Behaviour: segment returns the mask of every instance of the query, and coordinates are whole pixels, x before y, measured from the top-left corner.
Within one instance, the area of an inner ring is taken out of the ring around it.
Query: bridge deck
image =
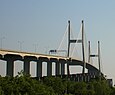
[[[23,57],[26,56],[30,56],[43,57],[51,58],[64,59],[70,59],[67,57],[54,55],[42,54],[37,53],[27,52],[18,51],[10,50],[0,49],[0,53],[1,55],[10,54],[19,55]]]

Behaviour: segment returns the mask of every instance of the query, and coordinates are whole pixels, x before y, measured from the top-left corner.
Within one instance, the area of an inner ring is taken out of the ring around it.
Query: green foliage
[[[12,78],[14,77],[9,77],[7,76],[3,78],[1,76],[0,81],[1,81],[0,84],[0,95],[54,95],[54,92],[52,88],[46,86],[42,83],[40,83],[40,82],[36,80],[31,78],[30,75],[27,75],[22,72],[20,73],[16,77]]]
[[[0,95],[115,95],[115,88],[113,87],[109,87],[106,81],[107,80],[100,80],[102,81],[96,80],[92,80],[92,81],[87,83],[85,82],[81,82],[69,81],[66,79],[62,79],[58,77],[46,77],[41,81],[40,81],[36,79],[31,78],[31,76],[27,74],[26,74],[22,71],[15,77],[8,77],[10,76],[2,77],[0,75]]]
[[[115,95],[115,87],[112,87],[111,90],[111,94],[109,95]]]
[[[66,81],[63,81],[61,78],[57,77],[58,78],[50,77],[46,77],[43,82],[43,83],[49,87],[52,87],[53,88],[55,93],[62,94],[60,95],[64,94],[65,91],[67,87],[66,86]]]
[[[89,83],[90,84],[83,82],[77,82],[69,81],[68,84],[68,93],[70,93],[76,95],[94,95],[95,92],[94,91],[93,86]]]
[[[108,85],[106,81],[107,80],[103,80],[101,81],[94,81],[92,82],[94,87],[95,95],[110,95],[111,91],[111,89]]]

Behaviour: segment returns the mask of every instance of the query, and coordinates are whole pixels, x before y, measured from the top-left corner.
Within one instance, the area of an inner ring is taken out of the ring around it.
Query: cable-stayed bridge
[[[70,71],[69,66],[73,65],[74,66],[79,65],[83,67],[82,72],[83,75],[85,75],[85,69],[87,69],[89,71],[86,73],[90,74],[94,74],[100,76],[101,76],[100,56],[100,44],[98,40],[98,54],[93,55],[91,54],[90,45],[90,41],[87,46],[87,41],[84,39],[86,39],[84,29],[84,23],[82,20],[81,28],[81,32],[80,30],[81,35],[79,36],[78,34],[78,38],[72,38],[71,35],[72,34],[71,29],[71,25],[69,20],[68,22],[67,31],[66,31],[62,40],[60,44],[58,49],[51,50],[50,49],[49,54],[41,54],[35,53],[23,52],[19,51],[7,50],[1,49],[0,52],[0,60],[2,60],[6,61],[6,75],[10,76],[14,76],[14,62],[18,60],[23,61],[24,66],[23,67],[23,71],[28,74],[30,74],[30,62],[33,61],[37,63],[36,68],[36,77],[42,77],[43,70],[42,66],[43,62],[46,62],[47,64],[47,76],[52,76],[52,63],[55,63],[55,75],[65,75],[65,69],[67,69],[67,76],[70,77]],[[91,57],[98,57],[99,69],[92,65],[91,62]],[[78,52],[76,50],[76,46],[78,46],[78,43],[81,44],[81,48],[80,52],[81,54],[81,58],[79,57],[75,57],[74,54],[78,54]],[[67,41],[63,44],[65,35],[67,37],[66,40]],[[65,45],[63,48],[62,46],[65,44]],[[71,46],[74,44],[74,47]],[[65,67],[66,65],[67,67],[67,68]],[[52,54],[53,52],[53,56]]]

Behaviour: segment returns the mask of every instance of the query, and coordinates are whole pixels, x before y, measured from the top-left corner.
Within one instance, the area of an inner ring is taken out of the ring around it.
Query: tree
[[[94,86],[95,94],[96,95],[110,95],[111,91],[110,87],[108,86],[110,85],[108,85],[106,80],[101,80],[103,81],[94,81],[92,82]]]
[[[0,88],[1,86],[0,91],[1,95],[55,95],[54,90],[51,88],[46,86],[42,83],[37,80],[31,78],[30,75],[28,75],[22,72],[20,72],[19,75],[18,75],[15,77],[11,77],[7,76],[3,78],[0,78],[0,81],[2,81],[2,83],[0,83]]]
[[[58,93],[59,95],[62,94],[60,95],[64,94],[67,87],[66,85],[66,81],[64,81],[60,78],[58,77],[54,78],[56,77],[45,77],[43,81],[44,84],[48,86],[53,88],[55,93]]]
[[[57,77],[46,77],[42,80],[40,81],[34,78],[31,78],[31,76],[27,74],[25,74],[22,70],[17,76],[13,77],[8,76],[4,77],[1,77],[0,75],[0,95],[115,95],[115,89],[114,87],[110,87],[105,79],[104,79],[100,81],[97,79],[93,80],[89,82],[78,82],[67,80],[66,78],[64,79]]]

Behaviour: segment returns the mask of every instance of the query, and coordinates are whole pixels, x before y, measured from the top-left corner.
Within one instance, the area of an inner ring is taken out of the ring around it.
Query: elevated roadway
[[[6,75],[10,76],[14,76],[14,61],[15,61],[19,60],[24,62],[24,72],[28,74],[30,74],[30,62],[33,61],[37,62],[37,66],[36,77],[42,77],[42,64],[43,62],[47,62],[47,76],[51,76],[52,74],[52,62],[55,62],[56,64],[55,75],[64,75],[65,73],[65,64],[69,64],[69,66],[72,65],[79,65],[83,67],[84,63],[83,62],[82,60],[69,58],[68,57],[58,56],[51,55],[41,54],[35,53],[25,52],[10,50],[5,50],[1,49],[0,52],[0,60],[3,60],[7,62],[6,69]],[[85,64],[87,66],[84,66],[88,69],[88,73],[93,73],[98,74],[99,72],[99,70],[95,67],[90,64],[86,63]]]

